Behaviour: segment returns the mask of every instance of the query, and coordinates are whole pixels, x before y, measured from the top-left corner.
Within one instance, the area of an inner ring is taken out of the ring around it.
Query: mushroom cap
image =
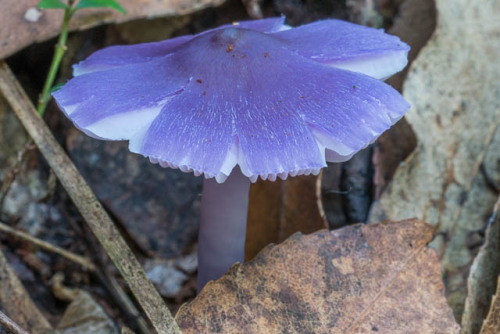
[[[303,174],[317,173],[328,161],[339,162],[347,160],[355,153],[368,145],[405,114],[410,106],[398,92],[380,80],[400,71],[406,64],[409,47],[397,38],[378,30],[336,20],[325,20],[295,28],[284,25],[284,17],[229,24],[197,35],[179,37],[161,42],[109,47],[95,53],[74,67],[74,78],[53,95],[59,106],[78,128],[92,137],[109,140],[129,140],[130,151],[144,155],[164,167],[177,168],[223,182],[237,164],[253,183],[259,178],[272,180]]]

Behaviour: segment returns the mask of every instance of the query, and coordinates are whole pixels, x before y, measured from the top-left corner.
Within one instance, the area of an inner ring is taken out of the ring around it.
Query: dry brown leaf
[[[63,17],[63,10],[51,10],[41,11],[36,8],[40,0],[2,0],[2,10],[0,14],[0,20],[2,24],[0,31],[0,60],[35,42],[40,42],[55,36],[59,33]],[[120,3],[127,13],[126,15],[110,9],[97,9],[81,10],[76,13],[71,23],[72,30],[89,28],[101,24],[123,22],[141,18],[149,18],[173,15],[187,14],[209,6],[218,6],[226,0],[125,0],[121,0]]]
[[[31,298],[15,273],[10,266],[1,250],[0,251],[0,304],[10,318],[20,326],[31,333],[43,333],[51,331],[52,328],[47,320],[42,314]]]
[[[443,267],[448,299],[457,319],[461,318],[467,289],[466,284],[470,266],[477,252],[477,243],[470,243],[474,238],[483,239],[477,232],[484,229],[497,195],[487,184],[486,178],[480,171],[481,164],[489,164],[484,157],[493,154],[493,162],[500,158],[500,151],[493,140],[496,131],[500,131],[500,101],[498,97],[500,90],[500,67],[490,65],[497,63],[500,49],[500,25],[498,19],[500,12],[500,2],[491,0],[479,2],[437,0],[438,24],[434,35],[413,64],[404,87],[404,96],[413,105],[406,117],[418,137],[418,148],[396,172],[392,183],[372,210],[371,221],[386,219],[398,220],[413,217],[417,217],[437,226],[437,236],[431,245],[436,248]],[[490,171],[499,170],[493,166],[485,167]],[[493,177],[500,181],[499,171]]]
[[[432,227],[416,219],[399,222],[389,222],[371,225],[358,224],[333,231],[322,230],[310,235],[295,234],[280,245],[270,245],[249,263],[234,265],[227,274],[215,282],[209,282],[194,301],[181,307],[176,318],[184,333],[205,333],[209,332],[242,333],[365,333],[373,332],[388,333],[459,333],[459,328],[444,297],[439,265],[434,250],[427,248],[426,243],[432,239]]]
[[[284,181],[280,180],[273,182],[260,180],[251,186],[249,204],[246,245],[246,260],[252,259],[261,249],[271,243],[279,243],[283,241],[295,232],[310,233],[328,227],[321,205],[321,177],[310,175],[290,178]]]

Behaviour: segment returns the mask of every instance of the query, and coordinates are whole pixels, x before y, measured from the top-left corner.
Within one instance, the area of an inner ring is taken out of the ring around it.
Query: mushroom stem
[[[242,174],[239,168],[235,168],[224,183],[219,184],[213,179],[204,179],[201,205],[201,214],[198,244],[198,291],[200,291],[208,281],[217,279],[221,276],[235,263],[244,261],[244,257],[248,203],[250,180]]]

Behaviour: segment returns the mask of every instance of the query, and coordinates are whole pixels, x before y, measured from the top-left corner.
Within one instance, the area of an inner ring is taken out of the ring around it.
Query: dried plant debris
[[[60,299],[70,302],[56,328],[55,334],[88,334],[92,333],[107,334],[118,334],[117,328],[98,303],[94,300],[90,294],[80,289],[75,289],[64,286],[63,281],[64,277],[57,273],[53,278],[53,291],[55,296]]]
[[[263,248],[270,243],[279,243],[283,241],[295,232],[310,233],[328,227],[321,208],[320,191],[321,177],[310,175],[291,178],[284,181],[279,180],[272,182],[260,180],[251,186],[247,228],[246,249],[246,260],[251,259]]]
[[[6,259],[2,251],[0,249],[0,304],[5,311],[6,315],[10,317],[17,324],[29,332],[40,333],[51,330],[52,328],[48,321],[33,301]]]
[[[63,20],[63,11],[51,10],[42,11],[36,8],[40,0],[3,0],[0,18],[2,25],[0,32],[0,59],[13,54],[17,51],[35,42],[40,42],[48,39],[58,34]],[[71,22],[71,29],[84,29],[104,23],[124,22],[136,19],[185,14],[204,8],[222,4],[225,0],[183,0],[174,2],[166,0],[128,0],[121,3],[128,14],[124,15],[110,9],[97,9],[78,11]]]
[[[237,264],[222,278],[208,284],[194,301],[181,307],[176,318],[184,333],[218,332],[231,333],[365,333],[377,331],[383,333],[459,333],[459,328],[443,295],[443,287],[439,265],[434,250],[425,247],[432,237],[432,227],[416,219],[399,222],[389,222],[371,225],[356,225],[333,231],[320,231],[310,235],[295,234],[280,245],[272,245],[263,250],[255,259],[243,265]]]
[[[498,167],[499,152],[497,141],[494,137],[500,122],[500,101],[498,97],[500,90],[500,67],[490,66],[498,61],[500,46],[500,26],[496,18],[500,15],[500,2],[488,1],[478,3],[462,0],[451,3],[444,0],[437,0],[438,23],[435,34],[413,64],[405,85],[404,94],[413,106],[406,118],[418,137],[417,149],[396,172],[392,183],[372,210],[371,221],[377,221],[388,218],[393,220],[415,217],[425,220],[437,227],[437,236],[431,245],[437,250],[443,268],[448,300],[458,320],[461,318],[467,291],[466,283],[471,263],[485,237],[477,231],[483,231],[498,195],[488,184],[488,179],[493,179],[499,184]]]

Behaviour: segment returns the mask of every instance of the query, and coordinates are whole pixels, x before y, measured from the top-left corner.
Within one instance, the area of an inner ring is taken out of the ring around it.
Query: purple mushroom
[[[126,46],[113,46],[94,53],[84,61],[74,66],[74,78],[53,95],[59,106],[81,131],[95,138],[110,140],[129,140],[130,150],[149,158],[151,162],[204,176],[199,241],[199,289],[208,281],[218,278],[234,263],[243,261],[249,186],[259,178],[272,181],[302,174],[317,174],[328,162],[343,162],[369,144],[404,115],[410,106],[399,93],[381,81],[404,68],[407,62],[408,45],[382,31],[336,20],[325,20],[294,28],[286,26],[282,17],[236,23],[190,36],[184,36],[160,42]]]

